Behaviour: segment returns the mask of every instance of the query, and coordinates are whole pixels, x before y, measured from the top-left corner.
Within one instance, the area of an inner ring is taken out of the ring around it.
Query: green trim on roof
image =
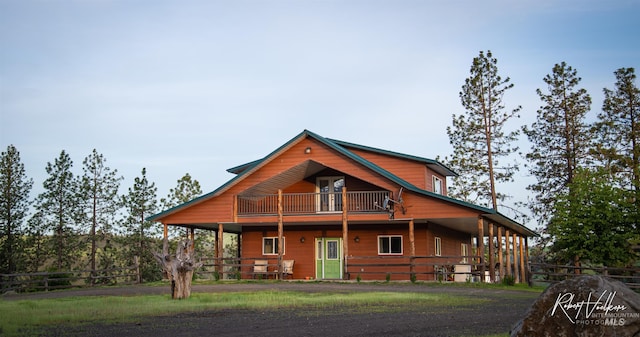
[[[329,147],[339,153],[370,169],[409,191],[480,211],[484,213],[498,215],[513,223],[517,224],[525,230],[535,234],[535,233],[524,226],[492,209],[477,205],[425,190],[421,189],[375,164],[352,152],[344,147],[351,147],[419,161],[432,164],[440,165],[447,170],[447,167],[435,161],[428,159],[364,146],[325,138],[305,129],[305,130],[261,159],[250,162],[227,170],[228,172],[237,173],[237,175],[215,190],[192,200],[159,213],[146,219],[150,221],[156,221],[165,216],[187,207],[206,200],[217,195],[247,175],[251,174],[254,169],[269,161],[274,156],[281,151],[300,140],[306,137],[310,137]]]
[[[341,146],[345,147],[349,147],[371,152],[378,153],[385,155],[397,157],[420,162],[424,163],[428,165],[435,165],[439,167],[447,173],[444,175],[457,176],[459,175],[443,164],[435,160],[411,155],[392,151],[376,148],[358,144],[332,139],[327,139]]]
[[[235,174],[239,174],[243,172],[262,160],[263,159],[258,159],[260,160],[257,160],[230,168],[226,170],[227,172]]]

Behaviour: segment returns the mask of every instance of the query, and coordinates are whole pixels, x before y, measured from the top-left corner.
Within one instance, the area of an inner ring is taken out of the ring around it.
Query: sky
[[[535,89],[546,89],[543,79],[562,60],[577,70],[593,101],[589,119],[602,110],[603,88],[614,88],[616,68],[633,67],[640,71],[640,1],[548,0],[425,1],[409,0],[244,0],[224,1],[0,0],[0,146],[3,153],[10,144],[17,147],[29,177],[34,180],[33,197],[42,192],[46,164],[55,160],[63,149],[73,158],[75,174],[82,174],[82,161],[94,148],[107,159],[107,165],[125,178],[119,190],[124,194],[145,167],[148,179],[158,186],[158,198],[165,197],[186,172],[200,182],[204,193],[212,191],[233,177],[226,169],[263,157],[306,129],[326,137],[427,158],[443,157],[453,153],[445,128],[451,125],[452,115],[464,113],[458,96],[474,57],[481,51],[491,50],[503,78],[509,77],[514,86],[503,96],[506,109],[522,106],[521,116],[507,127],[513,129],[534,122],[541,103]],[[514,198],[510,202],[527,200],[526,186],[534,182],[524,166],[522,157],[513,157],[521,166],[515,182],[497,187]],[[524,152],[531,146],[523,135],[518,143]]]

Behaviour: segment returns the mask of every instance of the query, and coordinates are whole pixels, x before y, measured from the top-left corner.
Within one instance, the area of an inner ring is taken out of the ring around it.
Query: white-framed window
[[[466,243],[461,243],[461,255],[463,256],[462,261],[462,263],[468,263],[468,257],[467,257],[469,254],[469,245]]]
[[[435,255],[437,256],[441,256],[442,254],[441,238],[439,237],[435,237]]]
[[[262,244],[262,249],[263,255],[277,255],[278,253],[278,237],[263,237]],[[283,256],[284,254],[286,245],[285,242],[286,242],[284,236],[283,239]]]
[[[403,255],[403,250],[402,235],[379,235],[378,238],[378,255]]]
[[[437,194],[443,194],[443,190],[442,181],[439,177],[435,176],[433,176],[433,192]]]

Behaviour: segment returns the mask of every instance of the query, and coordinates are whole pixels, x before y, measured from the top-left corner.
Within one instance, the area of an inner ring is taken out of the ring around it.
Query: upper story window
[[[433,188],[433,192],[439,194],[443,195],[443,184],[441,179],[436,176],[433,176],[433,185],[432,183]]]

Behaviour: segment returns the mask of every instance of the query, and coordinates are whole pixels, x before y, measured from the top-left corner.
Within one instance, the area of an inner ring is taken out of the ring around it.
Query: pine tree
[[[124,178],[117,176],[117,170],[111,170],[106,164],[106,159],[94,149],[91,154],[84,159],[83,164],[83,176],[79,178],[79,197],[84,227],[89,227],[89,231],[88,238],[91,246],[89,256],[92,275],[91,284],[95,284],[96,270],[112,267],[108,265],[97,268],[96,264],[97,248],[97,244],[100,242],[108,243],[113,233],[113,227],[116,213],[119,207],[119,201],[118,192],[120,181]],[[109,247],[103,247],[103,250],[109,250]]]
[[[199,182],[191,177],[189,173],[185,173],[183,177],[178,180],[175,188],[170,189],[169,193],[166,198],[161,199],[162,208],[166,210],[184,203],[188,202],[202,194],[202,191]],[[172,237],[180,237],[179,229],[176,226],[169,229],[169,235]]]
[[[505,110],[503,99],[505,92],[513,87],[508,76],[505,80],[498,74],[497,59],[493,57],[491,50],[486,53],[481,51],[478,57],[474,57],[469,76],[466,80],[459,95],[463,106],[466,112],[457,116],[454,113],[452,126],[447,127],[447,133],[454,150],[451,159],[445,158],[446,164],[460,175],[449,188],[449,195],[470,202],[485,204],[497,210],[499,201],[503,201],[508,197],[504,194],[497,192],[496,183],[512,181],[514,173],[518,170],[518,166],[514,164],[500,164],[499,159],[507,157],[519,149],[513,144],[519,134],[518,130],[509,132],[505,131],[508,121],[515,117],[519,117],[520,106],[510,111]]]
[[[636,76],[633,68],[620,68],[614,72],[616,77],[615,90],[604,89],[605,99],[603,103],[602,112],[598,116],[598,120],[595,124],[594,130],[598,136],[598,141],[595,153],[601,161],[617,179],[618,184],[625,188],[636,191],[636,198],[640,209],[640,90],[635,83]]]
[[[10,274],[15,273],[18,269],[18,264],[21,260],[22,251],[21,246],[24,230],[24,221],[30,206],[29,194],[33,184],[33,180],[26,177],[24,165],[21,161],[19,153],[15,146],[9,145],[6,152],[2,152],[0,159],[0,233],[1,237],[0,242],[0,273],[6,273]]]
[[[79,240],[76,229],[79,208],[77,194],[77,184],[71,171],[73,163],[68,154],[63,150],[53,164],[47,162],[46,171],[50,176],[43,183],[44,191],[36,199],[36,216],[41,217],[40,221],[33,222],[43,226],[41,232],[46,233],[53,232],[53,237],[50,241],[51,249],[55,254],[55,260],[54,265],[57,270],[70,270],[78,256]]]
[[[164,208],[168,209],[189,201],[193,199],[202,194],[202,191],[199,182],[191,177],[189,173],[185,173],[185,175],[177,181],[177,187],[170,189],[169,193],[166,199],[162,199],[161,202]]]
[[[529,173],[536,178],[537,183],[527,186],[528,190],[533,192],[533,198],[529,200],[529,206],[534,216],[543,227],[547,224],[552,213],[555,202],[559,195],[566,193],[568,187],[573,180],[576,170],[589,164],[589,150],[591,146],[589,126],[585,121],[586,115],[590,109],[591,99],[585,88],[578,88],[581,78],[577,76],[576,70],[563,62],[554,66],[552,72],[543,78],[547,86],[547,92],[540,89],[536,91],[543,104],[537,112],[537,120],[529,127],[523,127],[523,131],[531,143],[531,151],[525,155],[529,163]]]
[[[123,225],[125,232],[123,245],[128,262],[132,263],[133,257],[138,257],[139,259],[142,280],[150,281],[159,279],[161,276],[160,269],[157,265],[153,256],[154,242],[153,238],[159,233],[156,226],[146,218],[156,213],[157,203],[157,189],[154,183],[150,183],[146,176],[146,168],[142,168],[142,177],[136,177],[134,181],[134,185],[128,189],[128,194],[122,197],[123,205],[125,209],[126,215]]]

